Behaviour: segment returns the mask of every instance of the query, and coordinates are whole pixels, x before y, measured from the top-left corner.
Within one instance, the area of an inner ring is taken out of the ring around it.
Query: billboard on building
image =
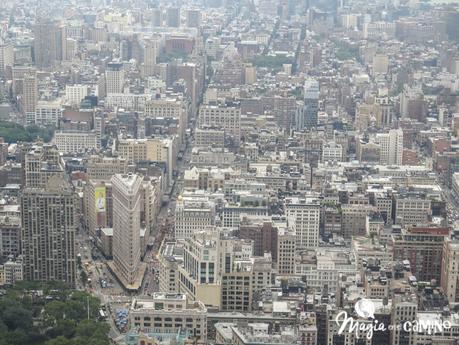
[[[95,188],[95,201],[96,213],[106,212],[106,190],[105,186],[100,186]]]

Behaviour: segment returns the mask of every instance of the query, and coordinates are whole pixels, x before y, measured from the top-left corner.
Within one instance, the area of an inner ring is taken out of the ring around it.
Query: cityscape
[[[0,5],[0,345],[459,345],[459,0],[1,0]]]

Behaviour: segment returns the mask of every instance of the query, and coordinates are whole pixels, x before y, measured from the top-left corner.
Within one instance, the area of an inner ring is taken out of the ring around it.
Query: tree
[[[71,338],[75,335],[76,329],[76,322],[72,320],[64,319],[62,320],[58,320],[56,326],[52,328],[47,332],[47,336],[51,338],[55,338],[61,336],[63,336],[67,338]]]
[[[80,279],[84,286],[85,285],[86,285],[88,277],[87,273],[83,270],[80,273]]]
[[[3,322],[9,330],[15,330],[19,328],[25,330],[32,328],[32,315],[30,311],[22,307],[19,302],[12,300],[3,300],[0,304],[0,316]]]
[[[64,302],[58,301],[53,301],[45,305],[44,311],[44,315],[45,321],[47,325],[51,326],[55,325],[56,321],[62,319],[63,319],[64,315],[66,311],[66,305]]]
[[[45,345],[75,345],[75,343],[71,340],[63,336],[59,336],[59,337],[50,340],[45,343]]]
[[[7,289],[6,295],[0,297],[0,345],[68,345],[110,345],[108,336],[109,328],[108,324],[96,321],[100,304],[100,300],[84,292],[70,290],[66,285],[59,282],[44,283],[24,282]],[[51,296],[55,299],[51,301],[43,298],[31,298],[29,294],[30,290],[43,290],[45,296]],[[34,325],[32,315],[43,321],[38,325]],[[87,320],[88,312],[87,307],[89,303],[90,318]],[[19,286],[27,288],[20,290]]]

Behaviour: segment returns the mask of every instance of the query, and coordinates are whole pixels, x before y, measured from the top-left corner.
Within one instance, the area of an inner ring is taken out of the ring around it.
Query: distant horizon
[[[459,0],[428,0],[428,2],[440,4],[445,3],[449,4],[454,3],[455,3],[459,4]]]

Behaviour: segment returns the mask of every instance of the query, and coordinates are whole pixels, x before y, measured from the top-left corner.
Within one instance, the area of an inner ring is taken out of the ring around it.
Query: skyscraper
[[[166,26],[171,27],[180,27],[180,8],[178,7],[168,7],[166,11]]]
[[[36,66],[42,69],[54,66],[56,62],[62,60],[62,31],[57,22],[45,19],[39,19],[33,28],[34,38],[34,43],[33,47],[34,51],[34,61]]]
[[[136,289],[141,282],[140,241],[140,229],[141,193],[142,179],[139,175],[131,174],[116,174],[111,178],[113,198],[113,260],[115,273],[126,288],[131,289]]]
[[[118,63],[112,62],[107,64],[105,73],[106,85],[106,94],[113,93],[119,93],[123,91],[124,81],[125,81],[124,76],[123,63]]]
[[[313,79],[305,80],[304,91],[304,104],[303,121],[303,125],[301,129],[307,128],[308,129],[313,128],[317,126],[318,118],[318,111],[319,89],[319,85],[318,81]]]
[[[8,41],[0,41],[0,75],[5,75],[6,69],[8,67],[9,67],[13,66],[14,62],[14,46],[12,42]]]
[[[377,133],[376,139],[380,145],[380,163],[384,165],[402,165],[403,149],[403,129],[392,129],[387,133]]]
[[[158,42],[154,39],[149,39],[145,41],[144,52],[144,75],[146,76],[150,76],[154,75],[154,70],[156,65],[156,61],[158,52]]]
[[[153,9],[152,10],[152,26],[154,27],[158,27],[162,26],[163,14],[161,9],[159,8],[155,8]]]
[[[186,23],[187,27],[192,28],[199,28],[199,27],[201,24],[201,13],[199,10],[195,9],[191,9],[187,11],[186,16]]]
[[[21,101],[22,110],[24,114],[31,113],[35,113],[36,106],[38,99],[38,93],[36,73],[25,74],[23,81],[23,93]]]
[[[320,205],[317,199],[309,198],[290,198],[286,200],[286,215],[295,219],[296,245],[299,248],[314,248],[318,247],[319,243],[320,217]]]
[[[33,188],[45,188],[46,184],[51,176],[58,175],[63,178],[64,176],[64,163],[56,147],[52,145],[39,143],[30,147],[26,147],[27,152],[25,152],[23,160],[23,186]]]
[[[76,208],[77,203],[71,185],[58,175],[54,175],[49,178],[44,188],[32,188],[28,187],[24,189],[21,200],[22,216],[22,251],[24,262],[24,278],[28,280],[47,281],[65,281],[71,286],[75,286],[76,271],[75,234],[77,225]]]

